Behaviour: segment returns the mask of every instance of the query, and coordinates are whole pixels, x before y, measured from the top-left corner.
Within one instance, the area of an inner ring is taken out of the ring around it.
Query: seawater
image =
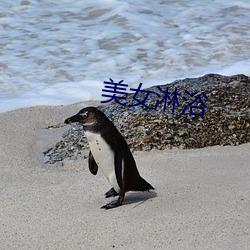
[[[167,83],[180,78],[199,76],[209,73],[218,73],[226,75],[243,73],[250,76],[250,1],[216,0],[149,0],[134,1],[98,0],[94,1],[82,0],[63,0],[59,1],[45,0],[1,0],[0,9],[0,112],[37,105],[54,105],[67,104],[87,100],[105,100],[101,97],[104,86],[103,82],[111,78],[117,82],[122,80],[132,88],[136,88],[141,81],[144,87]]]

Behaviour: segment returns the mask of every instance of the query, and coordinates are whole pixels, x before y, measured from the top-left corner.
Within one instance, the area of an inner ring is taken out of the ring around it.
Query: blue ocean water
[[[102,96],[103,82],[111,78],[116,81],[122,80],[131,87],[137,87],[141,81],[144,87],[171,82],[176,79],[203,75],[207,73],[218,73],[226,75],[230,75],[242,73],[250,76],[250,1],[216,0],[154,0],[128,1],[119,0],[99,0],[95,1],[83,0],[63,0],[59,1],[45,0],[2,0],[0,6],[0,112],[26,107],[40,105],[54,105],[67,104],[87,100],[103,100]]]

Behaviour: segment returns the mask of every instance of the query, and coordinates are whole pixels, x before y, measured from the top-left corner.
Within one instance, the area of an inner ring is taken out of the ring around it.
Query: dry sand
[[[0,249],[10,250],[17,249],[141,249],[250,249],[250,144],[233,147],[228,146],[224,147],[218,146],[209,148],[190,150],[173,150],[142,152],[135,152],[134,155],[141,175],[156,188],[155,192],[145,193],[127,193],[123,206],[108,211],[99,208],[108,202],[103,195],[110,187],[101,172],[94,176],[88,171],[87,160],[77,161],[65,161],[63,165],[44,165],[41,161],[41,152],[57,142],[67,127],[50,130],[42,129],[47,126],[59,123],[90,103],[82,103],[74,105],[55,107],[39,107],[22,109],[0,114],[1,139],[0,162]]]

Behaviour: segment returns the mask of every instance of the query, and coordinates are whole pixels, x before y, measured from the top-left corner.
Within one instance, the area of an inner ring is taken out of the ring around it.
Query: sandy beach
[[[155,192],[145,193],[127,193],[123,206],[108,211],[99,208],[108,202],[103,195],[110,187],[107,181],[100,171],[95,177],[88,170],[87,159],[79,161],[65,160],[62,165],[43,164],[42,152],[56,143],[69,127],[47,130],[46,127],[60,123],[86,106],[96,104],[91,102],[86,102],[68,106],[27,108],[0,114],[1,139],[0,150],[0,249],[115,249],[250,249],[250,143],[237,146],[216,146],[207,148],[188,150],[172,149],[162,151],[154,150],[147,152],[134,152],[134,156],[142,176],[155,187]]]

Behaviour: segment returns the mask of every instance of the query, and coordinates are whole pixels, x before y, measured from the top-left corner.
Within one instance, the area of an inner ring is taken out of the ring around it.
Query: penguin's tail
[[[131,191],[145,191],[154,190],[154,187],[145,180],[140,176],[139,177],[136,182],[133,186]]]

